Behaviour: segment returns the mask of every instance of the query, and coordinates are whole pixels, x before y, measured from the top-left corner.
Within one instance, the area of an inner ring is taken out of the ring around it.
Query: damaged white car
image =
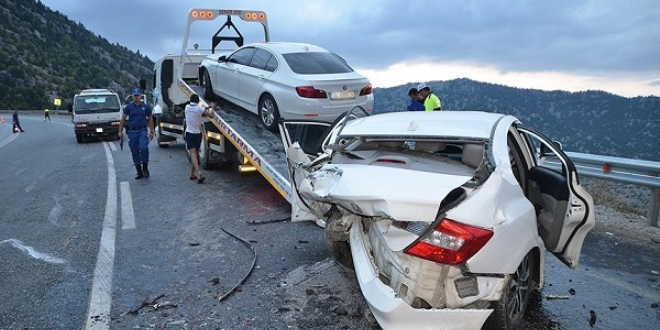
[[[532,291],[541,289],[543,282],[545,254],[547,249],[572,269],[577,266],[584,239],[595,223],[592,197],[580,186],[575,166],[556,143],[511,116],[484,112],[443,111],[439,112],[402,112],[374,115],[354,113],[340,118],[329,127],[321,123],[298,121],[283,121],[280,125],[284,142],[289,146],[287,153],[292,185],[293,220],[325,220],[326,242],[336,260],[346,267],[354,269],[363,294],[379,324],[385,329],[514,329],[520,325]],[[552,157],[555,167],[546,166]]]

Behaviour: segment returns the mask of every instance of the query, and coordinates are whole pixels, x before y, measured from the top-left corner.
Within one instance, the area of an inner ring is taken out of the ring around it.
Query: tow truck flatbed
[[[257,116],[248,111],[228,102],[220,100],[216,116],[211,121],[224,136],[255,168],[279,193],[289,201],[291,192],[288,177],[288,171],[284,144],[280,136],[263,128]],[[188,94],[194,93],[200,96],[200,105],[205,106],[212,102],[204,98],[203,88],[180,80],[179,85],[184,92]],[[221,141],[220,137],[215,135],[216,133],[208,132],[207,137],[211,146],[213,141]]]

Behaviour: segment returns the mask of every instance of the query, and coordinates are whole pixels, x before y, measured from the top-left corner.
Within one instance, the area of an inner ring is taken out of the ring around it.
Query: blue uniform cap
[[[139,88],[135,88],[134,90],[133,88],[132,95],[134,96],[139,95],[137,96],[141,95],[141,92]]]

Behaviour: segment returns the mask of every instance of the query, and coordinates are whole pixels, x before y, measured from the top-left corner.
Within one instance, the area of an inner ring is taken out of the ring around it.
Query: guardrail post
[[[658,227],[658,218],[660,211],[660,188],[652,188],[650,205],[648,213],[648,217],[650,221],[650,226]]]

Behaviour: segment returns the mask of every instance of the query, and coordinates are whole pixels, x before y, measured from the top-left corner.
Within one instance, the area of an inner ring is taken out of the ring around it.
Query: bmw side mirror
[[[223,55],[219,57],[218,60],[220,62],[226,62],[227,59],[225,55]]]

